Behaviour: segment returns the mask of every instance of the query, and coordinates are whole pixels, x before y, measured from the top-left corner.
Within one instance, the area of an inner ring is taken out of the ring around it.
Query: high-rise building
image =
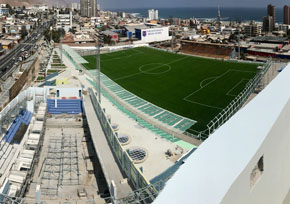
[[[158,14],[159,16],[158,11],[159,10],[150,9],[152,10],[148,10],[148,19],[151,20],[157,20],[159,18]]]
[[[76,3],[72,3],[72,9],[79,10],[80,8],[80,4]]]
[[[283,19],[283,23],[287,25],[290,25],[290,6],[285,5],[284,8]]]
[[[57,20],[56,27],[57,29],[62,28],[67,32],[72,28],[72,11],[71,11],[68,13],[59,13],[59,12],[58,10],[57,16]]]
[[[119,11],[117,14],[118,17],[125,18],[126,17],[126,13],[122,11]]]
[[[155,10],[155,20],[158,20],[159,18],[159,11],[157,10]]]
[[[81,8],[81,16],[86,17],[93,17],[97,16],[98,11],[97,8],[97,0],[80,0]]]
[[[273,19],[272,24],[273,30],[275,30],[275,23],[276,11],[275,6],[274,6],[271,4],[270,3],[267,7],[267,15],[272,17],[272,21]]]
[[[263,31],[266,32],[272,32],[274,29],[274,25],[273,21],[274,23],[273,17],[268,15],[269,16],[265,16],[263,19]]]
[[[257,24],[253,22],[249,23],[251,24],[245,26],[244,29],[246,35],[250,37],[254,37],[259,36],[262,34],[262,26],[259,24]]]

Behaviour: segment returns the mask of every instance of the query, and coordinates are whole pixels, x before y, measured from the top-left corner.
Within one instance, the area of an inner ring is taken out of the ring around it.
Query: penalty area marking
[[[200,84],[200,87],[202,87],[198,89],[193,92],[182,99],[184,100],[191,103],[200,105],[206,107],[222,110],[223,110],[223,108],[215,106],[213,106],[201,103],[191,100],[187,99],[203,89],[204,88],[208,86],[218,79],[219,79],[224,76],[228,73],[232,71],[238,72],[251,73],[256,73],[251,71],[238,70],[232,69],[230,69],[228,70],[222,74],[216,77],[212,77],[204,79]],[[208,79],[212,79],[212,80],[204,85],[203,84],[206,80],[210,80]],[[232,88],[234,88],[238,85],[236,83],[236,85]],[[243,79],[242,79],[238,84],[239,85]],[[244,80],[248,80],[246,79],[244,79]],[[228,92],[229,93],[231,90]],[[228,95],[227,93],[226,95]]]
[[[244,78],[242,79],[234,86],[226,93],[226,95],[235,97],[238,95],[230,94],[231,90],[232,91],[237,87],[244,81],[248,81],[251,79],[246,79]]]
[[[212,77],[204,79],[201,83],[200,81],[200,87],[202,88],[207,85],[207,83],[204,85],[203,85],[205,81],[209,80],[213,80],[217,78],[218,77]],[[210,82],[212,81],[208,82],[208,83],[212,83]]]

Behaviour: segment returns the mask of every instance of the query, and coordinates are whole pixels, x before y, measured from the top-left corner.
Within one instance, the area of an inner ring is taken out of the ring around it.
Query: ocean
[[[159,10],[159,18],[167,18],[174,17],[179,18],[186,19],[194,17],[197,18],[201,18],[212,19],[217,17],[217,8],[153,8]],[[262,22],[263,17],[267,15],[267,9],[265,5],[265,8],[220,8],[222,20],[229,21],[234,21],[238,20],[243,21],[248,21],[252,20]],[[148,13],[148,9],[152,8],[139,8],[133,9],[108,9],[114,11],[123,11],[127,13],[137,13],[143,17],[147,17]],[[283,23],[283,8],[276,8],[276,23]]]

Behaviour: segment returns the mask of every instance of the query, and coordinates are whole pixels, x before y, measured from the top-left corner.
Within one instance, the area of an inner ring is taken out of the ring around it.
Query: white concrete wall
[[[214,133],[188,158],[186,162],[167,183],[164,189],[157,198],[154,203],[160,204],[167,203],[217,204],[219,203],[226,204],[289,204],[289,198],[288,194],[290,186],[290,94],[289,88],[290,86],[290,66],[288,65],[268,86],[249,103]],[[264,158],[264,170],[262,174],[251,189],[251,173],[261,156]]]
[[[269,132],[261,147],[257,149],[257,153],[253,157],[249,163],[234,182],[222,201],[223,204],[233,204],[231,203],[240,204],[282,204],[289,190],[290,184],[290,112],[290,100],[284,108],[273,126]],[[259,179],[254,186],[250,189],[250,175],[254,167],[261,156],[264,156],[264,171]]]
[[[146,43],[157,42],[162,41],[171,40],[171,38],[173,37],[169,36],[169,28],[167,27],[161,27],[159,28],[142,29],[141,32],[141,42]],[[144,36],[144,33],[146,33],[146,36]]]
[[[60,96],[58,97],[79,97],[79,90],[82,91],[82,89],[80,88],[58,88],[55,90],[59,90]]]

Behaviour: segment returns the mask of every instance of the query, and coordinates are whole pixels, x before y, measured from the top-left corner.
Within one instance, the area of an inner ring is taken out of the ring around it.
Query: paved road
[[[15,63],[19,61],[19,58],[24,50],[26,51],[30,51],[35,45],[39,38],[40,39],[42,36],[42,32],[40,31],[44,28],[42,27],[50,27],[48,26],[39,26],[39,28],[31,34],[31,36],[14,48],[11,52],[7,54],[2,58],[0,60],[0,77],[2,77],[6,73],[13,67]]]

